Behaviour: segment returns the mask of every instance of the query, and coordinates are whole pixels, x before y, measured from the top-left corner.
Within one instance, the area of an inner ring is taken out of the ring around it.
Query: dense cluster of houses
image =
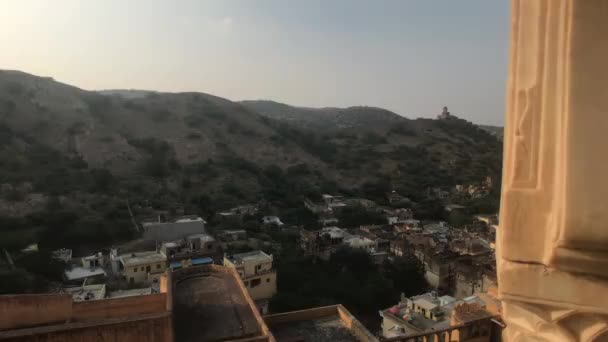
[[[423,222],[415,219],[413,210],[406,208],[386,208],[377,207],[373,209],[383,213],[387,223],[380,225],[366,225],[351,229],[339,228],[340,221],[334,216],[325,216],[323,223],[330,221],[332,225],[313,231],[301,229],[300,234],[300,247],[305,255],[328,260],[339,247],[346,246],[367,251],[378,264],[385,260],[409,254],[417,257],[425,267],[425,276],[431,287],[440,294],[450,295],[460,299],[470,296],[477,292],[484,292],[496,285],[496,275],[494,251],[494,242],[498,225],[496,215],[477,215],[475,222],[464,227],[452,227],[445,222]],[[323,195],[324,203],[305,202],[308,209],[321,210],[327,215],[335,211],[337,207],[347,206],[348,200],[338,196]],[[399,195],[394,192],[387,194],[387,198],[402,201]],[[455,209],[446,207],[446,211]]]
[[[74,258],[70,249],[61,249],[54,252],[53,257],[67,263],[63,286],[58,291],[71,294],[74,301],[83,301],[157,293],[159,289],[160,278],[168,269],[176,270],[193,266],[215,264],[235,268],[258,306],[259,312],[266,313],[268,309],[268,301],[276,292],[276,273],[273,267],[273,257],[260,251],[229,255],[224,254],[225,246],[231,242],[237,242],[247,237],[246,232],[237,230],[223,232],[216,238],[207,233],[204,220],[197,216],[181,216],[168,222],[142,222],[143,235],[141,239],[133,242],[122,248],[111,248],[108,254],[100,252],[87,256]]]
[[[404,298],[395,306],[382,311],[384,336],[389,337],[435,329],[464,320],[462,312],[478,312],[470,317],[492,316],[494,302],[487,298],[480,299],[479,293],[491,292],[496,284],[494,244],[498,224],[496,215],[477,215],[474,223],[461,227],[453,227],[443,221],[417,221],[410,199],[393,191],[385,195],[390,206],[381,206],[370,200],[325,194],[319,202],[304,200],[304,206],[319,216],[318,229],[312,230],[287,225],[277,216],[264,216],[258,205],[243,205],[220,212],[215,217],[216,222],[236,222],[256,216],[262,232],[279,229],[298,231],[300,248],[304,255],[326,260],[342,246],[365,251],[379,265],[401,256],[416,256],[424,266],[426,279],[432,289],[430,293],[411,298]],[[262,314],[268,312],[269,299],[277,293],[277,275],[273,265],[273,256],[260,250],[277,250],[276,242],[260,239],[258,235],[245,229],[219,229],[210,234],[204,219],[195,215],[173,215],[173,220],[166,220],[171,215],[159,215],[155,218],[141,223],[141,238],[117,248],[85,256],[73,257],[71,249],[62,249],[54,252],[53,257],[67,263],[61,292],[71,294],[75,302],[158,293],[161,275],[168,270],[177,270],[194,266],[213,264],[234,268]],[[340,211],[350,207],[371,211],[385,218],[385,224],[361,225],[356,228],[340,228]],[[429,196],[445,196],[446,192],[440,189],[429,189]],[[454,191],[473,197],[479,192],[458,188]],[[447,204],[445,211],[462,210],[461,206]],[[492,185],[488,179],[480,191],[486,191]]]

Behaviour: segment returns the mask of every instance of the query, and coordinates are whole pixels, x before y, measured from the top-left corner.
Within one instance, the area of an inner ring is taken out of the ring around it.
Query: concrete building
[[[167,268],[167,259],[165,255],[156,251],[132,253],[123,255],[116,255],[117,250],[113,250],[110,255],[112,266],[114,272],[123,276],[129,283],[133,284],[146,283],[151,282],[163,273]]]
[[[472,296],[459,301],[449,296],[437,296],[436,292],[431,292],[409,298],[402,296],[400,303],[388,309],[381,311],[382,323],[382,337],[387,338],[408,338],[415,339],[416,335],[422,335],[431,332],[441,335],[439,340],[458,341],[490,342],[500,337],[500,329],[491,320],[496,316],[496,312],[487,309],[484,301],[479,296]]]
[[[197,234],[193,235],[190,235],[182,239],[161,243],[160,252],[166,256],[167,260],[170,264],[176,262],[181,263],[182,261],[193,262],[196,264],[196,260],[210,258],[212,263],[221,264],[223,261],[223,252],[220,243],[215,240],[210,234]]]
[[[344,240],[349,234],[343,229],[333,226],[335,227],[325,227],[318,231],[314,231],[300,230],[300,246],[305,255],[317,257],[326,260],[328,260],[333,252],[342,244]]]
[[[226,242],[244,241],[247,240],[247,231],[245,230],[222,230],[217,232],[217,236],[221,241]]]
[[[268,300],[277,292],[276,279],[276,272],[273,266],[273,257],[261,251],[255,251],[253,252],[243,253],[225,257],[224,261],[224,265],[235,269],[239,275],[252,298],[256,303],[262,314],[268,312]]]
[[[205,228],[206,223],[202,218],[195,216],[189,216],[170,222],[163,223],[159,222],[150,222],[142,224],[144,232],[142,237],[146,240],[152,240],[160,242],[165,241],[171,241],[184,238],[189,235],[202,234],[206,233]]]
[[[377,338],[372,334],[342,305],[333,305],[329,306],[269,315],[263,317],[270,330],[277,341],[329,341],[352,342],[378,342]]]
[[[281,226],[285,224],[280,220],[280,218],[276,216],[275,216],[264,216],[262,219],[262,224],[267,225],[272,225]]]
[[[69,287],[65,287],[61,289],[61,293],[71,294],[72,300],[75,302],[94,300],[99,300],[105,298],[106,294],[106,284],[97,284],[95,285],[90,285]]]

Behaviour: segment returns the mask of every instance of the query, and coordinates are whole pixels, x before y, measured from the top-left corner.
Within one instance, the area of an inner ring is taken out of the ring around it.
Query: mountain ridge
[[[77,175],[95,170],[107,170],[125,195],[138,198],[162,197],[172,201],[189,202],[202,191],[209,196],[223,198],[215,205],[227,206],[240,202],[252,201],[262,197],[278,200],[293,191],[299,199],[312,193],[350,191],[369,196],[372,184],[379,185],[375,195],[392,188],[414,197],[428,186],[449,187],[459,183],[477,181],[484,176],[500,174],[501,144],[496,138],[469,122],[456,118],[451,120],[409,119],[382,108],[359,106],[344,108],[303,108],[265,101],[262,109],[256,101],[234,102],[214,95],[192,92],[171,93],[136,90],[89,91],[42,77],[16,71],[0,71],[0,121],[6,132],[6,141],[1,150],[6,164],[12,164],[0,176],[0,183],[16,184],[31,183],[37,192],[72,194],[71,189],[80,189],[69,178],[47,175],[33,151],[39,148],[49,149],[62,160],[54,172]],[[279,186],[271,179],[273,174],[284,178],[286,183]],[[282,117],[274,112],[275,103],[288,112]],[[72,169],[73,160],[81,160],[81,169]]]

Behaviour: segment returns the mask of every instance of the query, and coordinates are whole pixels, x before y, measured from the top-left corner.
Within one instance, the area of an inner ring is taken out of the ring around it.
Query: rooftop
[[[69,280],[73,280],[84,279],[90,277],[99,276],[103,275],[104,276],[106,275],[105,271],[99,267],[91,269],[92,268],[77,267],[73,267],[72,269],[64,271],[65,277]]]
[[[120,258],[124,266],[133,266],[137,265],[154,263],[159,262],[166,262],[166,256],[162,254],[155,251],[151,251],[149,252],[141,252],[124,255],[121,255]]]
[[[339,316],[335,315],[317,319],[278,324],[270,329],[278,342],[285,341],[342,341],[346,342],[351,341],[355,342],[359,340],[345,325]]]
[[[148,295],[152,294],[152,289],[151,287],[147,287],[145,288],[141,288],[125,290],[112,291],[108,293],[108,298],[120,298],[136,296],[144,295]]]
[[[267,262],[273,262],[273,256],[267,254],[262,251],[253,251],[251,252],[236,254],[227,257],[232,263],[237,264],[241,264],[245,262],[260,262],[258,263]]]
[[[246,230],[222,230],[217,233],[221,235],[224,234],[245,234],[246,232]]]
[[[237,278],[236,273],[229,271],[222,267],[212,265],[208,266],[195,266],[173,272],[173,278],[176,283],[176,290],[174,294],[174,318],[176,341],[222,341],[243,338],[252,338],[263,334],[262,327],[256,317],[257,313],[253,307],[253,303],[249,301],[246,292]],[[203,272],[197,275],[192,272]]]
[[[321,232],[329,234],[331,238],[343,238],[346,234],[345,230],[338,227],[332,226],[333,227],[328,227],[322,228]]]
[[[335,305],[270,315],[263,318],[278,342],[287,341],[312,341],[316,342],[329,341],[360,341],[373,342],[377,340],[364,326],[341,305]]]
[[[215,241],[215,237],[214,239],[211,235],[204,233],[200,233],[202,234],[198,234],[190,235],[186,238],[189,239],[200,239],[201,241],[210,242]]]
[[[61,292],[71,294],[73,301],[77,302],[81,301],[92,300],[96,300],[103,299],[106,294],[106,288],[105,284],[100,284],[96,285],[89,285],[72,287],[68,287],[62,288]]]
[[[346,238],[344,242],[354,247],[369,245],[373,245],[374,241],[366,237],[357,236],[355,235],[356,236],[351,236],[347,238]]]
[[[417,305],[427,310],[432,310],[437,317],[443,317],[438,320],[428,319],[421,314],[413,311],[407,306],[403,299],[399,305],[383,311],[382,314],[386,314],[391,315],[416,328],[422,331],[443,329],[449,327],[451,323],[451,315],[456,312],[459,323],[463,323],[493,316],[486,308],[484,301],[479,297],[475,295],[457,301],[454,297],[446,296],[437,297],[430,293],[420,295],[408,298]],[[395,331],[396,336],[401,334],[397,331]]]
[[[185,216],[179,219],[175,220],[175,223],[195,222],[197,221],[200,222],[206,223],[206,221],[200,217],[199,216],[191,215],[189,216]]]

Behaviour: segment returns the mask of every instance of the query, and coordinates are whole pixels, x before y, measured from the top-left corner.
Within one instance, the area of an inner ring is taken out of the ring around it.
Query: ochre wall
[[[0,331],[53,323],[62,323],[68,321],[72,315],[72,300],[71,295],[42,295],[12,295],[0,296]]]
[[[93,301],[75,302],[73,305],[72,322],[82,321],[118,317],[126,317],[147,314],[158,313],[166,311],[166,294],[160,293],[157,294],[137,296],[122,298],[108,299]]]
[[[0,341],[50,341],[54,342],[65,341],[150,341],[173,342],[172,316],[170,312],[166,293],[82,302],[72,302],[71,295],[16,295],[0,296]]]
[[[15,337],[10,337],[1,340],[9,342],[62,342],[66,341],[75,342],[92,342],[96,341],[113,342],[129,341],[130,342],[173,342],[171,315],[153,319],[133,321],[103,325],[90,326],[83,328],[70,328],[70,324],[58,326],[62,328],[52,331],[38,334],[26,335]]]
[[[295,311],[264,316],[264,320],[268,326],[287,322],[302,321],[312,320],[334,315],[337,314],[337,308],[336,304],[331,306],[319,307],[315,308]]]

